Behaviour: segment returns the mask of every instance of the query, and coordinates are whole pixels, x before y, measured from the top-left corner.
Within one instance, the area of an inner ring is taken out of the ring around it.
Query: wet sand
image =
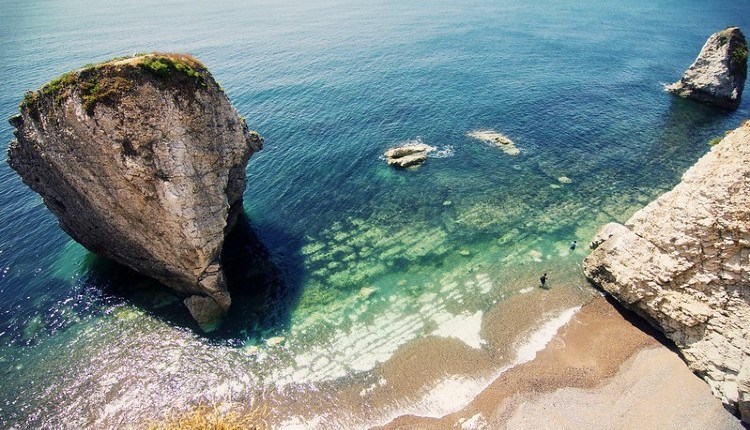
[[[532,361],[514,367],[502,374],[460,411],[438,418],[428,418],[409,415],[396,418],[381,429],[422,429],[589,428],[621,428],[742,429],[740,421],[724,409],[719,400],[712,396],[707,385],[690,371],[665,339],[638,318],[617,308],[603,297],[597,297],[582,308]]]

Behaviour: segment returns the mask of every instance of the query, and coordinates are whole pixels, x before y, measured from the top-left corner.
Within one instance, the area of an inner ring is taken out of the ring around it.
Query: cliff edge
[[[185,302],[194,318],[202,325],[215,320],[228,310],[231,303],[220,261],[224,238],[241,206],[246,177],[245,170],[249,157],[262,147],[262,138],[250,130],[206,68],[192,56],[179,54],[144,54],[114,60],[68,73],[25,96],[20,106],[21,113],[11,119],[16,138],[8,147],[8,162],[27,185],[42,196],[45,204],[56,216],[62,229],[88,249],[156,279],[188,297]]]
[[[684,74],[680,81],[666,87],[666,90],[679,96],[710,104],[727,109],[735,109],[739,106],[747,74],[747,64],[748,50],[745,37],[738,27],[731,27],[713,34],[709,37],[695,61]]]
[[[587,277],[625,305],[643,316],[673,340],[680,349],[691,370],[701,376],[729,409],[739,413],[744,422],[750,422],[750,254],[750,121],[728,135],[683,175],[681,183],[633,215],[624,225],[611,223],[601,229],[592,243],[593,252],[584,260],[584,271]]]

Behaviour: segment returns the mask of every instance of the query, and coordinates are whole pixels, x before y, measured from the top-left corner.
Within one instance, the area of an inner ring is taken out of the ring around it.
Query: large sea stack
[[[245,170],[249,157],[262,147],[262,139],[248,128],[206,68],[192,56],[177,54],[149,54],[114,60],[68,73],[27,95],[20,106],[21,114],[11,119],[16,138],[8,147],[9,163],[27,185],[42,196],[45,204],[57,217],[61,228],[88,249],[156,279],[187,297],[185,302],[194,318],[201,324],[215,320],[228,310],[231,303],[220,261],[224,238],[240,209],[246,178]]]
[[[748,47],[744,36],[738,27],[731,27],[711,35],[704,45],[700,53],[694,62],[684,74],[680,81],[666,87],[667,90],[682,97],[688,98],[727,109],[735,109],[739,106],[747,74]]]
[[[586,276],[622,303],[646,318],[673,340],[680,349],[691,370],[706,380],[715,396],[719,397],[727,407],[739,413],[744,422],[750,422],[750,121],[727,136],[683,175],[681,183],[633,215],[624,225],[613,223],[604,226],[592,243],[594,250],[583,262]]]

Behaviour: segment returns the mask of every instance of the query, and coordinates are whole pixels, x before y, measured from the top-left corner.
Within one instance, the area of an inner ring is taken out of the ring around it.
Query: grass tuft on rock
[[[743,75],[746,76],[747,72],[748,48],[746,43],[738,45],[733,49],[731,56],[731,60],[732,64],[738,67]]]
[[[52,98],[57,105],[73,94],[78,94],[87,113],[91,116],[97,103],[113,103],[123,94],[132,89],[133,85],[132,79],[138,75],[131,72],[142,70],[159,79],[166,80],[176,80],[180,82],[193,82],[206,88],[208,71],[202,63],[190,55],[184,54],[161,53],[139,54],[133,56],[117,57],[99,64],[87,64],[81,69],[65,73],[41,87],[38,91],[28,91],[19,105],[21,110],[39,111],[37,105],[42,98]]]
[[[121,77],[105,77],[100,79],[94,78],[84,82],[79,85],[84,108],[89,115],[93,114],[94,108],[98,103],[106,103],[114,101],[120,95],[128,91],[132,88],[132,83],[126,79]]]
[[[145,56],[138,62],[138,66],[147,70],[157,77],[166,78],[180,74],[196,80],[200,85],[205,86],[205,68],[198,60],[191,56],[187,55],[183,55],[159,53],[155,53],[150,55]]]

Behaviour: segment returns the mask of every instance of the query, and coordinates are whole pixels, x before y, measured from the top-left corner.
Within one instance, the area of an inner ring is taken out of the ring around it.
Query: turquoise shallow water
[[[456,326],[468,346],[488,348],[473,334],[482,318],[495,304],[533,285],[540,272],[549,271],[557,285],[586,288],[578,266],[586,251],[567,252],[571,239],[585,244],[601,223],[625,218],[679,181],[680,174],[708,149],[706,142],[750,117],[748,101],[731,113],[673,98],[661,86],[678,79],[711,33],[730,24],[748,28],[748,2],[595,2],[396,2],[258,2],[216,6],[198,2],[126,3],[58,1],[2,3],[5,25],[0,30],[0,118],[13,115],[24,92],[71,68],[129,53],[154,50],[191,52],[206,63],[240,112],[266,139],[266,148],[251,159],[245,201],[246,216],[228,242],[225,257],[235,304],[224,325],[208,336],[197,331],[178,299],[148,280],[86,252],[57,228],[54,218],[6,164],[0,165],[0,365],[5,382],[0,389],[0,428],[30,428],[87,425],[110,427],[153,417],[167,405],[224,397],[276,399],[279,392],[294,400],[297,392],[334,387],[352,378],[371,383],[373,369],[405,344],[430,334],[446,335]],[[417,171],[393,171],[379,157],[390,145],[418,139],[441,150]],[[522,154],[513,158],[466,135],[477,129],[495,129],[514,139]],[[1,122],[0,139],[4,145],[13,138],[9,124]]]

